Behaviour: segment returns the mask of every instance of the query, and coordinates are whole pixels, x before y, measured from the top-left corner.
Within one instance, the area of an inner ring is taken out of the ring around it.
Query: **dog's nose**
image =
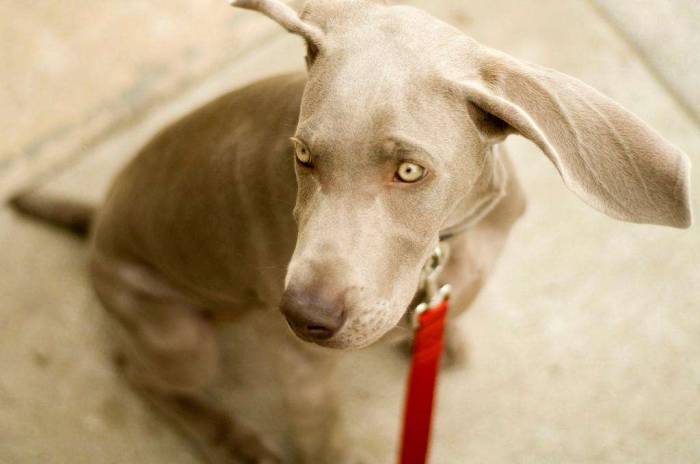
[[[322,341],[330,339],[342,328],[346,318],[345,306],[340,299],[329,299],[303,292],[288,289],[283,295],[280,308],[294,332],[301,338],[308,341]]]

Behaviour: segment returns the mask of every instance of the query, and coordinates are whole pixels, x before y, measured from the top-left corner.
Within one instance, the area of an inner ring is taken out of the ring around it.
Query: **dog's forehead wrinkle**
[[[378,107],[361,115],[347,117],[345,108],[329,108],[328,112],[324,109],[314,113],[299,123],[296,133],[298,138],[304,141],[314,155],[318,157],[347,155],[354,158],[379,151],[390,155],[394,150],[390,145],[395,142],[398,148],[400,138],[394,135],[395,111],[389,106],[383,104]],[[404,143],[405,148],[409,148],[409,143]]]
[[[427,158],[445,162],[459,151],[466,155],[474,149],[470,146],[479,141],[465,127],[464,115],[458,99],[434,85],[437,80],[427,73],[403,77],[400,70],[398,79],[387,79],[383,82],[362,83],[362,79],[352,79],[352,71],[341,78],[335,72],[330,75],[331,83],[309,82],[298,130],[308,140],[313,140],[312,151],[319,147],[322,151],[332,153],[338,150],[350,150],[355,155],[368,153],[372,150],[391,153],[391,144],[396,142],[396,152],[403,150],[404,154],[423,154]],[[325,89],[328,85],[335,90]],[[343,90],[334,89],[341,86]]]
[[[369,62],[362,59],[353,59],[338,65],[338,67],[327,71],[326,80],[309,81],[307,96],[315,99],[307,105],[317,111],[341,111],[345,120],[364,116],[369,108],[373,109],[372,117],[381,114],[395,113],[402,110],[410,99],[415,98],[411,91],[410,82],[414,80],[405,69],[385,63],[381,64]]]
[[[395,98],[384,98],[374,104],[352,106],[344,103],[322,105],[314,108],[308,108],[297,129],[297,137],[306,142],[312,152],[319,156],[339,156],[346,152],[353,157],[369,155],[386,158],[416,157],[432,160],[438,155],[434,147],[444,145],[447,139],[451,140],[450,146],[455,145],[455,137],[450,136],[463,126],[458,122],[448,125],[449,121],[442,123],[441,119],[450,119],[444,114],[432,114],[438,107],[426,99],[399,96]],[[425,128],[428,121],[432,121],[440,129],[441,133],[432,133]],[[377,92],[378,99],[383,92]]]

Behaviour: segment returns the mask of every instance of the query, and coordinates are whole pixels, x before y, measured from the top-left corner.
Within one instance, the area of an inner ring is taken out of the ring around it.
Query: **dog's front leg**
[[[305,464],[353,464],[361,462],[350,455],[350,450],[341,428],[339,399],[335,389],[334,372],[338,354],[299,341],[288,335],[278,357],[284,395],[293,436],[292,437],[297,453],[299,462]]]
[[[210,464],[254,463],[263,464],[281,463],[282,459],[259,435],[211,399],[208,387],[216,380],[219,370],[219,349],[215,327],[198,309],[182,301],[176,292],[150,271],[138,266],[104,264],[97,262],[94,266],[93,280],[97,293],[114,322],[117,364],[130,386],[191,439]]]

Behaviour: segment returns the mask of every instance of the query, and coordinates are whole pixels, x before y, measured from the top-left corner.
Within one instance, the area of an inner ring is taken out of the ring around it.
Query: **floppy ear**
[[[322,47],[323,32],[317,27],[302,20],[297,12],[288,5],[279,0],[230,0],[231,6],[258,11],[275,21],[291,33],[302,36],[306,41],[310,48],[317,50]]]
[[[507,55],[478,45],[470,53],[476,73],[457,82],[458,87],[473,107],[469,112],[486,137],[496,141],[515,131],[534,142],[557,167],[566,185],[588,204],[612,217],[632,222],[658,224],[684,228],[691,225],[689,190],[689,162],[686,155],[631,113],[583,82],[559,72],[519,61]]]

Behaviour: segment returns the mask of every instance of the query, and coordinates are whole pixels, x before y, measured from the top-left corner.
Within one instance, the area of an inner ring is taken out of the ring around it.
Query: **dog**
[[[278,0],[236,0],[233,5],[262,13],[305,40],[307,72],[268,78],[218,98],[161,131],[118,175],[103,205],[97,208],[31,193],[14,198],[16,209],[90,236],[90,278],[99,299],[122,335],[117,363],[134,388],[190,435],[210,463],[253,462],[358,463],[341,439],[332,439],[337,403],[330,379],[334,361],[328,350],[359,349],[401,331],[401,322],[418,297],[421,270],[443,235],[450,235],[451,257],[441,277],[453,285],[452,318],[468,308],[491,272],[514,223],[525,212],[525,198],[502,142],[514,133],[534,142],[558,170],[565,184],[588,205],[618,220],[685,228],[691,225],[688,157],[625,109],[579,80],[488,48],[418,9],[371,0],[308,0],[300,13]],[[239,323],[251,310],[264,314],[269,326],[265,342],[279,347],[296,456],[281,456],[258,431],[227,413],[206,395],[221,369],[217,333],[221,325]]]

